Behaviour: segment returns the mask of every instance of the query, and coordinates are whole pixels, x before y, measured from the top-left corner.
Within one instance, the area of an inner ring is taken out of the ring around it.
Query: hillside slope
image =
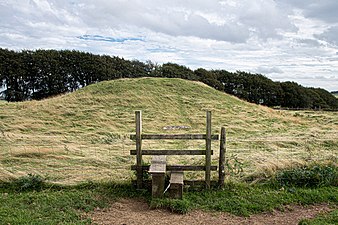
[[[84,134],[108,132],[119,133],[131,133],[134,129],[134,110],[143,110],[144,128],[145,132],[155,132],[162,131],[162,127],[168,125],[186,125],[191,126],[193,132],[204,131],[205,115],[206,110],[211,110],[213,114],[213,125],[214,131],[218,131],[221,126],[226,126],[244,132],[256,131],[264,129],[272,130],[282,128],[291,123],[300,123],[301,121],[284,113],[276,112],[271,109],[242,101],[237,98],[213,89],[201,83],[178,79],[150,78],[143,78],[139,79],[125,79],[103,82],[88,86],[73,93],[60,96],[40,101],[35,101],[15,103],[2,103],[1,128],[4,132],[47,134],[62,134],[72,132],[79,134]]]
[[[212,110],[212,133],[219,133],[221,126],[225,126],[227,130],[229,154],[237,154],[247,168],[247,172],[252,172],[256,170],[258,165],[266,162],[266,158],[261,152],[268,153],[277,150],[279,162],[284,162],[284,157],[294,150],[305,152],[311,147],[311,151],[315,152],[325,145],[325,149],[331,154],[324,158],[331,157],[332,149],[337,147],[336,130],[338,130],[337,114],[333,112],[321,113],[291,112],[275,111],[269,108],[251,104],[207,86],[201,83],[178,79],[154,78],[143,78],[139,79],[125,79],[103,82],[88,86],[75,92],[40,101],[33,101],[14,103],[0,102],[0,134],[2,138],[0,144],[1,169],[0,177],[10,177],[31,172],[41,173],[45,171],[55,182],[70,176],[73,183],[84,178],[80,176],[76,178],[68,174],[81,170],[94,172],[86,178],[91,179],[108,176],[117,179],[129,179],[131,173],[128,169],[134,158],[129,156],[129,150],[133,148],[134,143],[128,139],[129,134],[135,132],[134,110],[142,110],[143,116],[143,133],[164,133],[168,132],[191,133],[205,133],[205,118],[206,110]],[[188,144],[183,141],[172,143],[148,143],[153,147],[166,147],[171,144],[178,148],[193,148],[195,144],[203,149],[203,143]],[[175,131],[165,131],[163,127],[173,125],[183,125],[192,129]],[[123,172],[114,173],[112,169],[122,169]],[[299,154],[300,158],[304,159],[304,154]],[[18,166],[16,162],[20,162],[24,166]],[[64,172],[65,166],[70,172]],[[50,172],[50,164],[54,168]],[[97,176],[98,171],[103,174]]]

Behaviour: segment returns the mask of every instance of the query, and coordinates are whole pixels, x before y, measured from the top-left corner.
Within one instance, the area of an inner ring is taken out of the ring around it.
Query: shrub
[[[14,181],[13,184],[15,189],[21,191],[30,191],[34,190],[39,191],[43,188],[45,183],[45,179],[41,176],[37,174],[29,174],[25,176],[23,176]]]
[[[338,171],[337,166],[333,165],[320,165],[314,164],[316,165],[309,165],[280,171],[276,173],[275,179],[277,183],[283,186],[300,187],[310,187],[333,186],[338,186]]]

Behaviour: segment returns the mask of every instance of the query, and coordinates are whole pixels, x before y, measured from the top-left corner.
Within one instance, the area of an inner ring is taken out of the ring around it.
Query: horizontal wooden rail
[[[170,139],[168,140],[176,139],[195,140],[197,139],[204,140],[207,138],[206,134],[142,134],[141,137],[141,139],[155,140],[162,139]],[[211,135],[211,140],[219,140],[219,135],[217,134],[215,135]],[[131,136],[130,134],[130,139],[135,140],[136,140],[136,135],[132,134]]]
[[[206,155],[206,150],[142,150],[142,155]],[[130,150],[130,155],[136,155],[136,150]],[[211,154],[213,154],[213,151],[211,151]]]
[[[182,165],[167,165],[166,168],[167,171],[205,171],[206,167],[204,166],[200,166]],[[211,166],[211,171],[217,171],[217,166]],[[149,166],[145,166],[147,165],[143,166],[142,165],[142,170],[149,170]],[[136,170],[137,166],[136,165],[132,165],[131,168],[132,170]]]
[[[205,180],[184,180],[183,179],[184,185],[195,186],[204,186],[206,184]],[[146,185],[144,186],[150,186],[152,185],[152,181],[150,180],[145,180],[143,181]],[[214,180],[211,180],[211,186],[217,186],[218,184],[218,182]],[[132,183],[134,185],[136,185],[136,180],[133,180]]]

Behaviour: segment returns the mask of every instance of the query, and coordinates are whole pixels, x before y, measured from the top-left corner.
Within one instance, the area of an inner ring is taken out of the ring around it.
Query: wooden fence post
[[[142,159],[142,151],[141,147],[142,143],[142,112],[140,111],[135,111],[136,127],[136,141],[137,167],[137,188],[140,189],[142,188],[143,184],[143,178]]]
[[[225,171],[225,161],[226,143],[226,132],[225,127],[222,127],[221,129],[220,146],[219,163],[219,187],[222,188],[224,187]]]
[[[206,186],[207,189],[210,189],[211,171],[211,111],[207,111],[206,126],[206,164],[205,178]]]

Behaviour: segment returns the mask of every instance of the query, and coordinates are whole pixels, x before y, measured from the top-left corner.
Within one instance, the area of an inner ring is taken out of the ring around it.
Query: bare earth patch
[[[110,208],[102,209],[97,209],[88,215],[93,221],[93,223],[100,224],[108,224],[131,225],[135,224],[142,225],[147,225],[168,224],[172,225],[179,224],[226,224],[251,224],[258,225],[262,224],[266,225],[271,224],[287,225],[296,224],[302,219],[315,217],[317,214],[332,211],[327,204],[320,204],[305,207],[296,205],[287,207],[282,211],[276,210],[272,212],[255,215],[248,217],[241,217],[222,212],[207,212],[199,210],[195,210],[185,215],[183,215],[172,213],[166,210],[158,210],[160,209],[151,210],[146,202],[142,200],[128,199],[123,199],[112,204]]]

